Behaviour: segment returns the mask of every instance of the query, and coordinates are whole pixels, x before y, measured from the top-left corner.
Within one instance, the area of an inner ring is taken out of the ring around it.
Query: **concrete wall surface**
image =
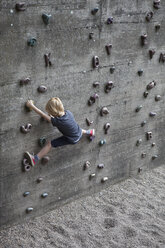
[[[153,0],[61,0],[27,0],[25,10],[16,11],[15,6],[18,2],[11,0],[0,0],[0,111],[1,115],[0,122],[0,227],[20,222],[39,215],[80,197],[94,193],[110,185],[147,170],[159,166],[164,163],[165,155],[164,151],[165,119],[164,97],[165,89],[165,55],[165,22],[164,18],[165,6],[165,1],[161,0],[159,9],[153,8]],[[22,171],[22,161],[25,150],[35,153],[39,151],[38,139],[44,136],[49,140],[60,136],[59,132],[50,124],[42,120],[34,111],[26,112],[25,103],[28,99],[33,99],[38,107],[44,111],[48,99],[57,95],[62,101],[65,107],[73,113],[78,124],[85,129],[96,128],[96,138],[91,142],[84,136],[78,144],[53,149],[49,155],[50,161],[44,165],[40,163],[28,172]],[[20,132],[20,126],[31,122],[32,127],[29,133],[25,134]],[[88,106],[88,100],[95,92],[99,95],[94,104]],[[49,25],[44,23],[42,13],[51,14]],[[50,53],[51,66],[45,66],[44,55]],[[99,68],[93,68],[93,56],[99,56]],[[108,81],[113,81],[114,86],[107,94],[105,88]],[[109,109],[109,114],[101,116],[99,111],[105,106]],[[47,89],[46,93],[39,93],[37,89],[40,85],[45,85]],[[20,86],[20,79],[31,78],[30,83]],[[29,46],[27,42],[30,38],[35,38],[37,43],[33,46]],[[142,45],[141,35],[147,34],[147,44]],[[107,134],[105,134],[104,126],[107,122],[111,124]],[[111,51],[108,56],[105,46],[112,43]],[[146,88],[149,83],[154,81],[154,86],[151,90]],[[90,167],[84,171],[84,164],[90,160]],[[86,123],[86,118],[94,122],[89,128]],[[107,24],[107,19],[113,16],[113,24]],[[147,132],[152,132],[152,138],[147,140]],[[99,142],[106,139],[106,144],[100,147]],[[156,51],[151,59],[149,50]],[[98,169],[98,164],[104,164],[104,169]],[[143,74],[139,77],[138,70],[143,69]],[[26,210],[30,207],[34,210],[28,214]],[[94,81],[100,83],[98,87],[93,86]],[[23,197],[24,192],[30,192],[29,196]],[[49,195],[45,198],[40,197],[44,193]],[[109,178],[103,184],[102,180],[105,177]],[[38,183],[37,179],[42,177],[43,181]],[[150,116],[155,112],[157,116]],[[95,177],[89,178],[92,173]],[[114,65],[115,71],[111,73]],[[96,9],[96,13],[91,13]]]

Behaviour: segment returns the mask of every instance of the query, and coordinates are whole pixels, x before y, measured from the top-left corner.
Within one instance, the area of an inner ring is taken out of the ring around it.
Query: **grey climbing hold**
[[[106,123],[104,126],[105,134],[107,134],[110,127],[110,123]]]
[[[153,5],[153,6],[155,9],[159,9],[160,7],[161,1],[159,0],[154,0]]]
[[[101,111],[100,112],[101,116],[103,116],[109,114],[109,112],[107,108],[108,107],[102,107]]]
[[[83,167],[84,170],[88,169],[91,165],[90,161],[86,161]]]
[[[103,177],[101,180],[102,183],[106,182],[108,179],[108,177]]]
[[[149,52],[150,59],[152,59],[154,54],[155,54],[156,50],[155,52],[155,49],[150,49]]]
[[[89,126],[93,124],[93,121],[91,121],[87,118],[86,117],[86,122],[88,126]]]
[[[100,86],[100,82],[97,81],[93,83],[93,87],[95,87],[95,88]]]
[[[142,158],[145,158],[146,157],[146,153],[143,152],[141,155]]]
[[[42,16],[43,21],[47,26],[49,24],[51,16],[51,14],[49,14],[43,13]]]
[[[91,14],[94,15],[98,12],[99,8],[97,7],[95,7],[95,8],[91,10]]]
[[[97,98],[98,100],[99,96],[96,92],[94,95],[92,95],[88,101],[88,105],[90,106],[94,104],[96,101]]]
[[[138,146],[142,143],[142,139],[138,139],[136,143],[136,146]]]
[[[25,134],[28,134],[26,133],[30,132],[30,131],[32,127],[33,126],[29,123],[24,126],[21,126],[20,129],[21,132]]]
[[[143,95],[146,99],[149,93],[148,91],[145,91],[143,94]]]
[[[159,23],[155,25],[155,30],[158,31],[161,27],[161,25]]]
[[[139,69],[138,71],[138,75],[141,76],[142,76],[143,72],[143,69]]]
[[[155,87],[156,86],[156,82],[154,80],[148,84],[146,88],[148,89],[146,90],[149,90]]]
[[[153,142],[151,145],[153,147],[157,144]]]
[[[165,61],[165,53],[161,53],[159,58],[159,62],[160,62],[164,63]]]
[[[138,112],[142,109],[143,106],[141,105],[139,105],[136,109],[135,111]]]
[[[138,168],[138,173],[141,173],[142,172],[142,168]]]
[[[156,95],[155,97],[155,101],[160,101],[161,100],[161,96],[160,95]]]
[[[156,160],[154,159],[158,158],[158,155],[153,155],[152,158],[152,160]]]
[[[43,85],[42,85],[38,87],[38,92],[41,93],[45,93],[47,91],[47,87]]]
[[[37,39],[33,37],[29,39],[28,40],[27,42],[28,46],[34,47],[36,45],[37,41]]]
[[[142,128],[147,122],[145,121],[144,121],[141,123]]]
[[[116,69],[114,65],[110,68],[110,73],[113,74],[115,70]]]
[[[25,197],[29,195],[31,193],[29,192],[24,192],[23,196]]]
[[[114,83],[111,81],[110,81],[106,83],[105,88],[105,92],[108,93],[110,92],[113,87],[114,89]]]
[[[146,18],[146,19],[149,23],[153,17],[153,14],[155,14],[151,11],[147,13]]]
[[[22,79],[21,78],[20,83],[21,86],[29,84],[31,80],[30,78],[24,78],[26,79]]]
[[[33,209],[34,208],[30,207],[26,209],[26,212],[29,213],[33,211]]]
[[[52,62],[50,61],[50,57],[51,53],[47,53],[49,54],[44,54],[45,64],[46,67],[51,66],[52,66]]]
[[[48,193],[44,193],[40,196],[43,198],[46,198],[48,195]]]
[[[143,46],[147,45],[148,41],[147,43],[147,34],[143,34],[145,35],[141,35],[141,45]]]

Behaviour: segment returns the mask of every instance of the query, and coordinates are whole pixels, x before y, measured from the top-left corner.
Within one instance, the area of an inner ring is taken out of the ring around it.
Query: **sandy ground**
[[[112,186],[105,190],[92,196],[81,199],[76,201],[36,219],[24,224],[16,226],[0,231],[0,248],[49,248],[55,247],[62,248],[128,248],[141,248],[146,247],[153,248],[165,248],[165,165],[145,174],[137,178],[130,179],[117,185]]]

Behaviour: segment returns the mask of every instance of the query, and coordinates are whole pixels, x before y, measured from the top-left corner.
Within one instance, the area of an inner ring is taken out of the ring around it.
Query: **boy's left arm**
[[[28,100],[26,104],[26,106],[32,109],[33,110],[42,117],[49,122],[51,122],[51,117],[50,116],[46,114],[34,105],[34,104],[32,100]]]

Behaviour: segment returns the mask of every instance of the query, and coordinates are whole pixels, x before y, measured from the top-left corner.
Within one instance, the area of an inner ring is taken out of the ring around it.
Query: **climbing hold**
[[[160,29],[161,25],[159,23],[155,25],[155,30],[158,31]]]
[[[49,54],[44,54],[45,64],[46,67],[53,65],[52,64],[50,60],[50,57],[51,53],[47,53]]]
[[[36,38],[32,37],[33,38],[28,39],[27,43],[28,45],[29,46],[34,47],[35,46],[37,42]]]
[[[101,82],[97,82],[97,81],[93,83],[93,87],[96,87],[94,88],[99,87],[100,83]]]
[[[142,128],[147,122],[145,121],[144,121],[141,123]]]
[[[29,78],[24,78],[26,79],[21,79],[20,82],[21,87],[23,85],[28,85],[26,84],[30,83],[31,79]]]
[[[153,161],[154,159],[158,158],[158,155],[153,155],[152,158]]]
[[[146,99],[149,93],[148,91],[145,91],[143,94],[143,95]]]
[[[46,198],[48,195],[48,193],[44,193],[40,196],[43,198]]]
[[[160,2],[161,4],[160,0],[156,0],[153,2],[153,6],[155,9],[159,9],[160,7]]]
[[[148,89],[146,90],[149,90],[155,87],[156,86],[156,82],[154,80],[148,84],[146,88]]]
[[[136,146],[138,146],[142,143],[142,139],[138,139],[136,143]]]
[[[141,173],[142,172],[142,168],[138,168],[138,173]]]
[[[112,54],[111,53],[112,44],[109,44],[105,46],[106,50],[108,55]]]
[[[138,75],[141,76],[142,76],[143,72],[143,69],[139,69],[138,71]]]
[[[142,153],[141,156],[143,158],[147,157],[146,156],[146,153]]]
[[[37,179],[37,183],[39,183],[43,181],[43,179],[44,178],[40,177]]]
[[[18,11],[25,11],[26,9],[26,5],[23,1],[22,3],[18,3],[15,5],[15,9]]]
[[[143,106],[141,105],[139,105],[136,109],[135,111],[138,112],[142,109]]]
[[[88,161],[86,161],[83,167],[84,170],[88,169],[90,167],[91,163]]]
[[[155,49],[150,49],[149,52],[150,59],[152,59],[154,54],[155,54]]]
[[[93,59],[93,67],[95,68],[99,68],[99,57],[98,56],[94,56]]]
[[[40,147],[44,147],[46,143],[46,138],[45,137],[41,137],[38,142],[39,142]]]
[[[160,95],[156,95],[155,97],[155,101],[160,101],[161,100],[161,96]]]
[[[99,96],[96,92],[93,96],[92,95],[88,101],[88,105],[90,105],[90,106],[95,103],[96,99],[100,98],[99,97]]]
[[[115,70],[115,66],[113,65],[110,69],[110,73],[113,74]]]
[[[91,174],[90,174],[89,178],[90,180],[96,176],[96,175],[97,174],[93,173]]]
[[[157,115],[155,112],[151,112],[150,111],[149,116],[153,117]]]
[[[104,164],[100,164],[97,166],[99,169],[103,169],[104,168]]]
[[[86,117],[86,122],[88,126],[89,126],[93,124],[93,121],[91,121],[87,118]]]
[[[153,147],[157,144],[153,142],[151,146]]]
[[[23,196],[25,197],[29,195],[31,193],[29,192],[24,192]]]
[[[147,45],[148,41],[147,43],[147,34],[143,34],[145,35],[141,35],[141,44],[142,46]]]
[[[150,140],[152,137],[152,132],[147,132],[146,134],[147,140]]]
[[[108,179],[108,177],[103,177],[101,180],[102,183],[106,182]]]
[[[153,13],[154,14],[151,10],[150,12],[148,12],[146,16],[146,20],[149,22],[153,17]]]
[[[47,87],[42,85],[43,86],[39,86],[38,88],[38,92],[43,93],[45,93],[47,91]]]
[[[20,128],[21,132],[27,134],[29,131],[30,133],[30,131],[32,127],[33,126],[29,123],[24,126],[21,126]]]
[[[105,134],[107,134],[110,127],[110,123],[106,123],[104,126]]]
[[[101,111],[100,112],[101,116],[103,116],[109,114],[109,112],[107,108],[108,107],[102,107]]]
[[[48,156],[44,156],[41,161],[42,164],[44,165],[48,163],[50,159]]]
[[[31,166],[26,158],[24,158],[22,162],[23,166],[23,170],[26,172],[30,171],[31,167]]]
[[[113,23],[113,17],[109,17],[107,20],[107,23],[108,25]]]
[[[49,24],[51,16],[51,14],[47,14],[43,13],[42,16],[43,21],[47,26]]]
[[[104,140],[100,140],[99,145],[102,146],[105,144],[106,144],[106,139],[102,139]]]
[[[165,53],[161,53],[159,58],[159,62],[160,62],[164,63],[165,61]]]
[[[26,212],[29,213],[33,211],[33,209],[34,208],[30,207],[26,209]]]
[[[108,93],[109,93],[114,86],[113,82],[111,81],[110,81],[106,83],[105,88],[105,92]]]
[[[95,33],[91,32],[89,34],[89,39],[93,40],[92,39],[94,38],[94,34]]]
[[[91,9],[91,14],[94,15],[98,12],[99,8],[97,7],[95,7],[92,11]]]

